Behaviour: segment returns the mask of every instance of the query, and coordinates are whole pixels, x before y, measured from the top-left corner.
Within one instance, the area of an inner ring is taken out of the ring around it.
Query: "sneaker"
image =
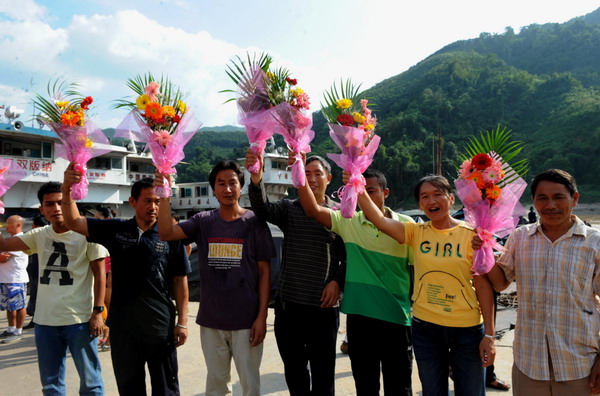
[[[1,333],[0,334],[0,339],[3,339],[9,336],[15,334],[7,330],[6,330]]]
[[[7,344],[21,340],[23,338],[22,334],[14,334],[14,333],[6,337],[2,340],[2,344]]]

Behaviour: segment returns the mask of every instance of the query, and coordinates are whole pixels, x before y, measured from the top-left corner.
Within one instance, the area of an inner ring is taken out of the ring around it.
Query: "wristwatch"
[[[104,311],[105,307],[103,306],[95,306],[94,305],[93,310],[99,313],[102,313]]]

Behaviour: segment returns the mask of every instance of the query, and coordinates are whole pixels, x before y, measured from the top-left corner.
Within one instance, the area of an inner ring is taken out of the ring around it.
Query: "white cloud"
[[[35,21],[43,19],[46,15],[47,9],[32,0],[22,0],[16,1],[12,0],[0,0],[0,14],[4,14],[10,18],[19,21]]]

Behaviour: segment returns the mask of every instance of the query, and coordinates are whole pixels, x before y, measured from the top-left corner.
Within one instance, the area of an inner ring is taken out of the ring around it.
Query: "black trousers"
[[[383,376],[383,387],[385,395],[412,395],[412,384],[411,380],[412,368],[412,342],[411,327],[354,314],[347,314],[347,323],[348,351],[351,362],[352,373],[354,378],[357,396],[366,396],[379,395],[380,387],[380,372]]]
[[[110,337],[111,341],[111,357],[119,394],[125,396],[146,396],[145,367],[147,363],[150,377],[153,396],[166,395],[172,396],[179,395],[178,368],[176,348],[172,339],[164,341],[148,341],[128,332],[111,327]]]
[[[283,301],[277,299],[275,307],[275,334],[280,355],[284,364],[286,382],[291,396],[320,395],[334,396],[336,348],[337,333],[339,326],[339,312],[337,308],[323,308]]]

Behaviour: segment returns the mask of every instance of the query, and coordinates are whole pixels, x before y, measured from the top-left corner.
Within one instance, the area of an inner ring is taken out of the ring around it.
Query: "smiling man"
[[[131,219],[98,219],[81,217],[71,196],[72,185],[81,181],[81,176],[70,164],[65,172],[62,190],[64,199],[62,203],[65,221],[71,230],[86,236],[88,240],[104,245],[110,252],[113,277],[111,305],[107,322],[111,330],[111,354],[118,390],[121,395],[146,395],[145,368],[146,363],[151,379],[153,394],[168,395],[179,395],[178,370],[176,347],[184,344],[187,338],[187,312],[188,296],[187,275],[191,270],[182,244],[178,242],[164,242],[159,239],[157,219],[159,212],[159,198],[154,192],[153,179],[147,178],[135,182],[132,186],[129,203],[135,211],[135,217]],[[172,296],[176,302],[177,311],[171,301]]]
[[[284,234],[281,270],[278,283],[275,311],[275,334],[280,355],[284,364],[285,378],[291,395],[334,395],[336,353],[335,348],[339,323],[338,303],[345,276],[345,253],[342,239],[333,232],[326,229],[317,221],[307,216],[298,200],[285,199],[269,203],[262,179],[263,155],[256,156],[249,148],[246,154],[246,168],[260,161],[259,173],[252,173],[248,193],[253,210],[258,217],[279,227]],[[306,181],[315,195],[318,204],[331,208],[335,203],[324,193],[332,178],[330,165],[322,157],[312,156],[306,160]]]
[[[209,176],[209,183],[219,203],[219,209],[201,212],[184,222],[173,224],[170,214],[169,198],[160,199],[159,232],[162,240],[178,240],[190,238],[197,243],[201,288],[201,296],[197,322],[201,327],[201,344],[207,368],[206,395],[226,395],[232,392],[230,367],[232,357],[239,375],[243,396],[260,396],[260,365],[262,357],[270,288],[270,259],[276,255],[270,231],[265,222],[257,218],[252,211],[246,210],[239,205],[240,194],[244,183],[244,175],[239,165],[233,161],[221,161],[212,170]],[[163,177],[170,177],[156,173],[155,185],[163,186]]]
[[[410,247],[398,244],[395,240],[381,232],[367,219],[362,211],[357,211],[351,219],[342,218],[341,212],[318,205],[310,188],[303,186],[298,189],[300,200],[307,214],[344,239],[347,256],[347,266],[344,295],[340,311],[347,314],[348,349],[357,395],[378,395],[380,390],[380,373],[383,378],[383,386],[385,395],[412,395],[411,373],[412,368],[411,305],[410,299],[411,277],[409,265]],[[387,217],[403,222],[414,223],[410,217],[396,213],[384,205],[389,193],[385,176],[379,170],[369,169],[363,175],[366,183],[365,189],[379,210]]]
[[[539,222],[518,228],[508,239],[505,250],[488,276],[497,291],[503,290],[516,278],[519,304],[514,344],[513,389],[515,395],[561,395],[566,394],[581,395],[600,392],[600,363],[598,359],[600,336],[600,317],[597,298],[600,293],[600,232],[587,226],[572,212],[578,202],[579,196],[575,179],[564,170],[552,169],[541,173],[534,178],[531,187],[534,205],[540,216]]]

